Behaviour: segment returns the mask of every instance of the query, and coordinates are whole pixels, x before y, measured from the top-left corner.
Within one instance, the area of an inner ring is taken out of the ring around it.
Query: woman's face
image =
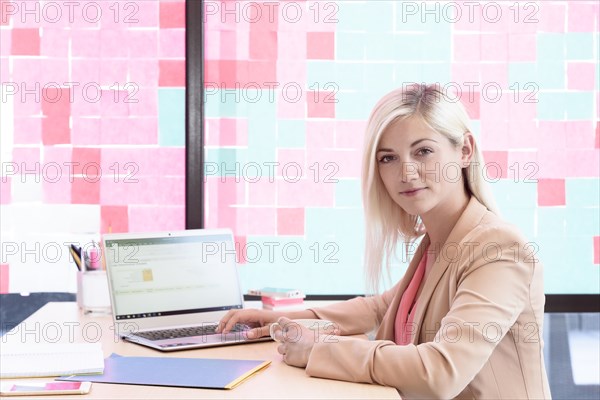
[[[462,168],[467,165],[472,153],[472,137],[470,133],[465,134],[465,146],[455,146],[447,138],[428,127],[420,117],[414,116],[409,118],[392,123],[385,131],[381,137],[377,150],[376,157],[380,176],[389,195],[403,210],[410,214],[422,216],[433,210],[444,210],[444,205],[450,199],[459,198],[464,188],[462,176]]]

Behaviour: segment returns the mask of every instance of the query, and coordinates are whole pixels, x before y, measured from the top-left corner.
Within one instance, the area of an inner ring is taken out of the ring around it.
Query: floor
[[[571,400],[600,399],[600,313],[552,313],[545,315],[544,331],[545,353],[546,366],[553,399],[567,399]],[[75,295],[68,293],[35,293],[28,296],[22,296],[18,294],[0,294],[0,336],[15,326],[49,301],[75,301]]]

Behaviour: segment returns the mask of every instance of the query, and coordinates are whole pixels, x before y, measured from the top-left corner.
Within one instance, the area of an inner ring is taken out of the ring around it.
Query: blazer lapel
[[[451,249],[448,253],[444,253],[444,248],[450,245],[454,246],[459,245],[462,250],[462,243],[466,235],[478,225],[487,209],[472,195],[470,201],[452,230],[443,246],[439,256],[437,257],[425,282],[417,301],[413,322],[417,328],[413,338],[413,344],[417,344],[423,324],[424,315],[436,287],[450,264],[448,257],[442,257],[443,254],[452,255]],[[427,244],[429,244],[429,238],[427,234],[423,241],[427,240]],[[412,268],[414,263],[410,263]]]

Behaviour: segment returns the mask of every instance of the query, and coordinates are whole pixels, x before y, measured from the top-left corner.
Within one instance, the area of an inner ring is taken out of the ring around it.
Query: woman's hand
[[[221,320],[217,329],[217,333],[227,333],[238,323],[245,324],[253,328],[245,333],[249,339],[256,339],[265,336],[269,336],[269,325],[277,321],[281,314],[270,310],[250,309],[245,309],[241,310],[237,309],[228,311],[226,315]]]
[[[315,343],[320,342],[330,341],[331,335],[328,335],[324,332],[315,331],[308,328],[285,317],[282,317],[277,320],[278,327],[276,324],[274,331],[274,339],[281,343],[277,349],[280,354],[282,354],[284,362],[289,365],[303,368],[307,365],[309,357]],[[339,335],[339,329],[331,326],[333,335]]]

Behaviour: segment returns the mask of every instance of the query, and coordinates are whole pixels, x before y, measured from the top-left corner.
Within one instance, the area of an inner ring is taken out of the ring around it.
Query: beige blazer
[[[391,289],[381,295],[365,298],[360,297],[326,307],[313,309],[319,318],[336,322],[344,335],[367,333],[377,328],[375,340],[369,341],[345,337],[335,337],[332,343],[315,343],[305,371],[311,376],[350,381],[373,383],[396,387],[403,398],[445,398],[534,399],[551,397],[544,364],[542,330],[545,298],[543,288],[542,266],[536,258],[536,245],[527,242],[515,227],[503,221],[472,197],[467,207],[452,230],[418,295],[414,319],[412,344],[401,346],[394,344],[394,323],[401,296],[410,281],[429,242],[429,236],[425,235],[403,278]]]

